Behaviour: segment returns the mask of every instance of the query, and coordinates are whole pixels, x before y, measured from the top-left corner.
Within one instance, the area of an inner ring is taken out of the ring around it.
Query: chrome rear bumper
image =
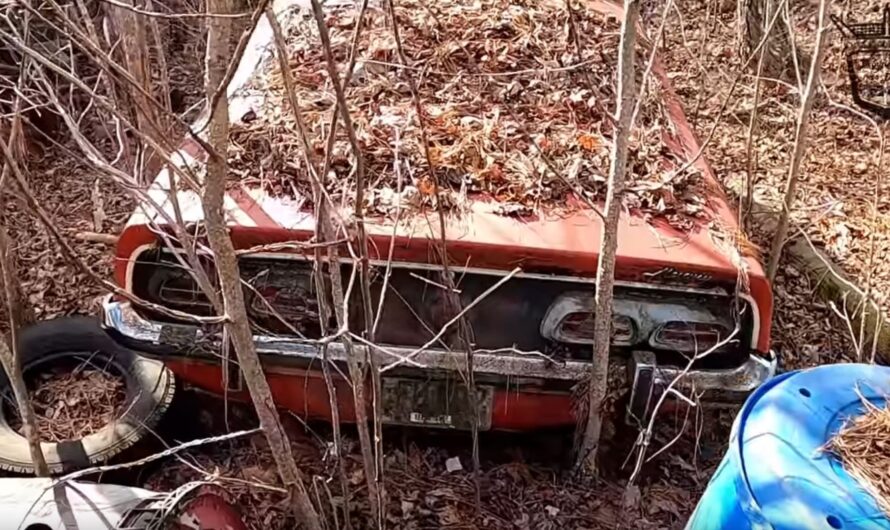
[[[747,395],[776,374],[777,366],[777,358],[771,351],[768,358],[751,355],[747,361],[736,368],[723,370],[691,370],[687,372],[682,367],[658,365],[652,352],[637,352],[632,354],[630,373],[633,377],[628,411],[631,421],[641,422],[645,421],[662,393],[670,389],[672,395],[668,397],[693,400],[700,395],[707,403],[723,403],[734,404],[743,401]]]
[[[555,359],[536,352],[524,353],[513,350],[495,351],[481,350],[474,353],[475,374],[508,381],[511,385],[537,381],[560,381],[570,383],[584,380],[590,376],[590,363],[582,361]],[[130,303],[117,301],[107,298],[103,304],[103,324],[134,349],[149,353],[178,345],[196,345],[203,342],[212,347],[219,344],[216,338],[204,335],[198,326],[163,323],[146,319],[137,313]],[[691,370],[682,377],[682,384],[677,388],[691,388],[744,394],[752,391],[775,374],[777,361],[752,355],[746,362],[732,369]],[[418,350],[411,348],[387,346],[369,346],[356,342],[354,346],[360,354],[371,353],[384,371],[401,370],[418,371],[461,371],[465,365],[465,352],[433,348]],[[652,353],[635,351],[631,364],[634,396],[652,396],[649,387],[665,387],[682,372],[682,368],[656,365]],[[320,342],[289,337],[255,335],[254,339],[259,355],[309,362],[318,360],[320,356]],[[327,342],[327,357],[334,361],[346,361],[346,351],[341,341]]]

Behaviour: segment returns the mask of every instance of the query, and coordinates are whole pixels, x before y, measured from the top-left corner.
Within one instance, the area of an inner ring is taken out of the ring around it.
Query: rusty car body
[[[452,270],[459,280],[461,304],[468,305],[518,268],[516,273],[466,313],[474,338],[475,380],[479,390],[478,419],[480,429],[524,430],[574,425],[573,388],[590,376],[591,328],[595,275],[600,245],[601,219],[582,204],[565,212],[519,218],[497,214],[497,204],[484,197],[473,197],[463,216],[446,216],[445,237]],[[639,418],[658,391],[686,368],[691,355],[737,333],[725,346],[692,364],[682,381],[708,397],[723,399],[749,392],[775,374],[775,359],[770,352],[772,291],[757,258],[727,252],[704,223],[682,232],[624,211],[618,228],[613,363],[629,366],[630,409]],[[390,287],[396,295],[386,297],[374,346],[355,344],[360,353],[374,356],[383,371],[384,422],[460,429],[469,427],[462,376],[466,352],[445,340],[432,340],[449,317],[441,312],[441,290],[433,287],[442,271],[434,251],[440,239],[434,211],[417,213],[414,222],[394,225],[389,219],[367,219],[371,268],[385,270],[392,244]],[[240,256],[241,275],[252,282],[247,308],[257,331],[254,338],[277,405],[311,419],[330,419],[331,409],[321,366],[311,253],[288,248]],[[138,307],[123,297],[113,296],[104,301],[104,326],[114,337],[135,350],[163,360],[183,381],[231,398],[247,397],[233,356],[220,355],[225,347],[217,330],[171,319]],[[115,279],[123,289],[153,302],[189,312],[203,303],[188,275],[177,271],[172,254],[157,235],[165,220],[157,211],[136,211],[119,237],[114,258]],[[294,198],[273,196],[259,189],[233,184],[225,200],[233,244],[240,251],[279,242],[311,240],[316,219]],[[269,53],[270,27],[261,20],[229,90],[231,116],[242,116],[252,105],[251,97],[238,92]],[[655,66],[665,88],[664,103],[673,125],[670,148],[691,159],[701,148],[662,69]],[[694,162],[709,184],[709,202],[714,218],[731,233],[739,232],[736,218],[704,157]],[[344,377],[335,377],[341,421],[355,421],[352,391]],[[177,196],[184,219],[193,226],[203,218],[198,195],[180,190]],[[171,213],[168,171],[162,169],[148,194]],[[178,154],[182,164],[201,163],[201,148],[187,139]],[[330,361],[345,367],[346,351],[339,341],[325,343]],[[300,335],[276,325],[270,306],[299,328]],[[381,274],[375,275],[374,304],[380,300]],[[615,4],[592,1],[598,9],[617,11]],[[738,291],[739,269],[744,268],[746,288]],[[347,278],[353,263],[345,259],[341,265]]]

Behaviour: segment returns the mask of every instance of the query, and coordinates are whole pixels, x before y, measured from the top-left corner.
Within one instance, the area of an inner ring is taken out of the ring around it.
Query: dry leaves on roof
[[[432,5],[416,0],[397,1],[396,14],[409,66],[401,66],[385,11],[369,6],[357,50],[358,57],[353,78],[346,91],[371,186],[367,206],[381,215],[394,211],[396,202],[417,206],[434,202],[431,183],[439,178],[447,207],[458,207],[465,196],[485,195],[502,203],[504,213],[568,206],[570,196],[582,193],[587,201],[603,199],[612,137],[619,24],[589,8],[578,9],[571,24],[564,2],[513,2],[502,0],[453,0]],[[264,103],[232,127],[231,170],[246,184],[262,186],[275,194],[309,194],[310,185],[297,130],[284,93],[278,62],[270,60],[252,88],[261,92]],[[650,80],[631,143],[627,206],[684,226],[689,218],[706,216],[698,170],[671,173],[683,164],[663,142],[673,131],[660,99],[661,88]],[[313,148],[312,159],[319,166],[335,100],[314,20],[308,12],[297,12],[288,24],[290,64]],[[325,14],[340,75],[344,77],[358,14],[354,7],[330,7]],[[355,164],[344,132],[338,134],[326,187],[334,198],[350,198],[353,190]],[[409,83],[409,75],[418,87],[435,175],[427,163]],[[638,78],[642,79],[647,54],[640,52]],[[577,30],[580,54],[571,31]]]

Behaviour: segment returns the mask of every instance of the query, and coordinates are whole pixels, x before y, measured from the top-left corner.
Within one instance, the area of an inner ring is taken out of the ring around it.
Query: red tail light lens
[[[572,343],[588,344],[593,342],[594,332],[594,315],[590,312],[569,313],[561,322],[556,333],[557,340]],[[617,346],[633,344],[635,329],[632,319],[623,315],[613,315],[612,322],[612,343]]]
[[[722,341],[729,337],[730,332],[722,324],[713,323],[673,321],[662,325],[653,335],[650,342],[656,348],[674,350],[687,353],[702,353],[714,347]]]

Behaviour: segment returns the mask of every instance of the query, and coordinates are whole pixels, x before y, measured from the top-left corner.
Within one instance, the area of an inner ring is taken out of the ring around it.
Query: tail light
[[[594,336],[594,314],[590,312],[577,312],[566,315],[554,331],[554,339],[563,342],[578,344],[592,344]],[[633,343],[635,335],[634,323],[630,317],[615,314],[612,318],[612,344],[619,346],[625,346]]]
[[[647,293],[648,299],[639,296],[619,298],[613,300],[612,345],[619,347],[631,347],[648,345],[657,350],[689,353],[704,352],[730,337],[734,321],[725,302],[697,299],[688,300],[678,299],[670,300]],[[546,339],[567,344],[593,344],[594,315],[591,309],[595,303],[593,292],[570,292],[562,295],[551,305],[542,321],[540,333]]]
[[[713,348],[730,336],[730,331],[723,325],[716,323],[673,321],[661,325],[651,336],[650,343],[655,348],[673,350],[686,353],[702,353]]]
[[[213,313],[211,305],[188,271],[170,266],[159,266],[154,268],[146,287],[149,300],[174,309],[191,312],[201,315]]]

